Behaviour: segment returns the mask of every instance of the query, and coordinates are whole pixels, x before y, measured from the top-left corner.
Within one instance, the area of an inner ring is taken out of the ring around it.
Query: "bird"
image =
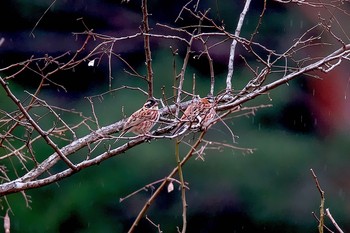
[[[150,132],[150,131],[158,121],[160,116],[160,114],[158,110],[158,105],[157,101],[153,98],[149,98],[140,109],[136,111],[128,117],[128,118],[124,125],[121,133],[119,136],[119,138],[126,134],[126,133],[131,132],[137,135],[145,135]]]
[[[214,121],[216,117],[216,112],[214,108],[213,99],[208,97],[198,98],[193,99],[192,103],[190,103],[184,112],[178,124],[173,131],[173,135],[180,134],[184,132],[189,129],[193,131],[203,131],[208,129]]]

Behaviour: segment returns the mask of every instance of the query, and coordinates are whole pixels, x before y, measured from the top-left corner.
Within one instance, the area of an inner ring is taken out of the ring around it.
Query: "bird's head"
[[[146,102],[145,101],[144,108],[156,110],[158,110],[158,105],[157,101],[153,98],[149,98]]]

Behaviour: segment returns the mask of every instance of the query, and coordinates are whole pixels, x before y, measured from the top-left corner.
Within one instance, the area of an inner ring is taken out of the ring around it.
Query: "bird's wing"
[[[154,119],[154,111],[158,111],[156,110],[154,110],[146,109],[143,108],[133,113],[128,119],[124,126],[123,132],[124,131],[126,131],[135,126],[136,126],[145,121],[154,120],[155,122],[158,120],[159,116],[159,114],[158,114],[156,119]]]

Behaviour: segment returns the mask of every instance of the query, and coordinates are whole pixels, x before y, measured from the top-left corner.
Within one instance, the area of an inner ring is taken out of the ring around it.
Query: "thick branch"
[[[348,44],[343,47],[337,50],[325,57],[316,62],[309,65],[293,72],[275,81],[260,87],[249,93],[239,93],[234,101],[227,103],[229,104],[224,104],[218,107],[217,110],[221,110],[230,109],[241,104],[257,97],[268,92],[269,91],[294,79],[298,77],[302,74],[315,70],[320,70],[326,72],[330,69],[324,69],[323,66],[328,66],[329,62],[336,60],[340,60],[344,57],[350,56],[350,44]],[[336,64],[339,65],[338,61]]]
[[[42,179],[33,180],[55,164],[60,158],[56,153],[52,155],[38,166],[37,168],[29,172],[24,176],[15,180],[6,183],[0,184],[0,196],[25,190],[44,186],[58,181],[62,179],[70,176],[76,172],[82,169],[90,166],[99,164],[103,161],[111,157],[122,153],[133,147],[146,141],[151,139],[151,137],[143,137],[128,142],[118,148],[107,151],[92,159],[81,162],[77,164],[75,170],[69,168],[63,171]],[[71,144],[65,147],[61,150],[62,152],[71,153],[87,145],[92,139],[96,139],[102,137],[95,132],[93,135],[89,135],[79,140],[75,141]],[[107,131],[112,127],[110,126],[104,128],[100,130]]]
[[[74,173],[74,169],[71,168],[50,177],[34,181],[36,178],[48,170],[62,158],[66,158],[67,156],[72,154],[84,147],[102,138],[121,130],[123,126],[123,121],[119,121],[111,125],[104,127],[81,138],[74,141],[68,145],[58,150],[62,154],[59,156],[57,152],[52,154],[44,161],[35,168],[23,176],[15,180],[0,185],[0,195],[16,192],[30,188],[42,186],[54,182],[70,175]],[[267,92],[295,78],[304,73],[314,70],[321,69],[322,66],[334,60],[340,59],[344,56],[348,56],[350,53],[350,43],[343,48],[337,50],[319,61],[291,73],[274,82],[265,85],[258,88],[252,92],[239,97],[235,101],[221,104],[217,107],[217,111],[223,111],[228,109],[232,109],[239,105]],[[124,152],[130,148],[139,144],[145,141],[139,139],[125,144],[128,146],[122,146],[102,154],[93,159],[85,161],[76,165],[77,170],[96,164],[97,164],[110,157]],[[177,108],[185,109],[191,101],[187,101],[179,105],[175,104],[164,108],[159,111],[163,116],[175,112]],[[1,78],[1,83],[7,85]]]

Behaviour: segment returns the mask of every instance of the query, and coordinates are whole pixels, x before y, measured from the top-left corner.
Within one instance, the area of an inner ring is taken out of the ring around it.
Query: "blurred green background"
[[[349,159],[350,144],[348,121],[350,113],[346,114],[348,88],[340,83],[350,74],[347,69],[347,76],[336,76],[329,80],[313,80],[309,77],[302,77],[272,91],[269,96],[262,96],[246,105],[273,104],[270,108],[261,109],[253,115],[232,118],[225,121],[237,137],[235,146],[255,149],[253,154],[227,148],[205,150],[204,161],[193,159],[185,165],[183,171],[190,188],[187,192],[188,214],[188,232],[317,232],[317,222],[311,214],[319,211],[320,197],[309,169],[315,170],[326,196],[326,206],[345,232],[350,230],[349,210],[350,206]],[[150,183],[163,178],[176,166],[173,140],[155,140],[130,150],[126,153],[84,170],[55,184],[26,192],[31,198],[30,208],[26,207],[22,194],[13,194],[6,197],[15,215],[11,215],[11,232],[126,232],[153,190],[143,191],[120,203],[119,199]],[[82,37],[76,40],[71,33],[84,31],[84,27],[78,19],[82,17],[86,25],[96,32],[113,36],[131,35],[138,32],[141,18],[139,1],[132,1],[128,4],[107,0],[57,1],[34,29],[35,39],[29,34],[50,3],[42,0],[22,1],[1,1],[0,6],[0,36],[6,40],[0,48],[0,63],[1,67],[26,59],[31,56],[58,55],[69,50],[74,51],[82,45]],[[108,90],[108,60],[105,56],[98,66],[92,67],[83,64],[70,71],[65,71],[55,75],[54,80],[67,88],[67,92],[55,87],[46,87],[39,97],[54,105],[74,109],[88,116],[92,116],[90,103],[84,97],[102,93]],[[296,6],[292,6],[269,3],[257,39],[259,43],[282,51],[290,45],[295,37],[316,23],[305,12]],[[175,58],[178,72],[181,67],[185,46],[177,41],[152,39],[152,52],[155,81],[155,96],[160,98],[163,85],[168,96],[172,96],[173,57],[169,46],[179,50],[179,55]],[[145,96],[138,91],[123,90],[106,95],[101,99],[93,98],[101,127],[122,119],[122,106],[127,116],[143,104]],[[181,195],[175,183],[175,191],[168,193],[164,190],[146,214],[166,232],[176,232],[176,227],[182,224]],[[190,19],[173,23],[186,1],[150,1],[151,25],[155,32],[166,33],[165,29],[156,26],[155,22],[178,26],[193,23]],[[200,10],[211,8],[210,16],[218,21],[223,20],[228,31],[233,33],[243,4],[226,1],[200,1]],[[196,89],[198,94],[205,95],[209,92],[209,73],[207,61],[203,59],[191,59],[187,72],[186,90],[191,92],[192,74],[196,74]],[[115,50],[141,73],[145,73],[142,38],[116,44]],[[225,88],[229,43],[225,43],[213,51],[217,93]],[[124,64],[119,60],[113,59],[113,88],[124,85],[139,86],[146,89],[146,83],[123,72]],[[39,80],[32,74],[26,73],[10,85],[19,96],[26,97],[23,88],[32,93]],[[252,3],[241,35],[249,38],[256,25],[262,7],[261,3]],[[206,134],[206,139],[222,142],[232,143],[230,132],[224,124],[219,122]],[[233,84],[238,89],[244,86],[251,76],[241,59],[237,58]],[[147,220],[142,220],[135,232],[158,232]],[[14,106],[0,89],[1,110],[13,110]],[[44,158],[51,152],[39,144],[35,152]],[[337,89],[318,89],[322,82]],[[323,95],[329,96],[331,104],[320,99]],[[82,128],[77,135],[82,136],[89,132]],[[243,48],[238,47],[238,52],[248,57]],[[181,151],[185,153],[189,146],[181,145]],[[79,151],[79,155],[84,157],[87,151]],[[342,99],[331,98],[340,94]],[[1,215],[5,215],[6,209],[2,209]],[[69,122],[76,121],[73,115]],[[52,124],[43,120],[42,124]],[[87,50],[93,48],[89,44]],[[277,79],[280,75],[272,75]]]

